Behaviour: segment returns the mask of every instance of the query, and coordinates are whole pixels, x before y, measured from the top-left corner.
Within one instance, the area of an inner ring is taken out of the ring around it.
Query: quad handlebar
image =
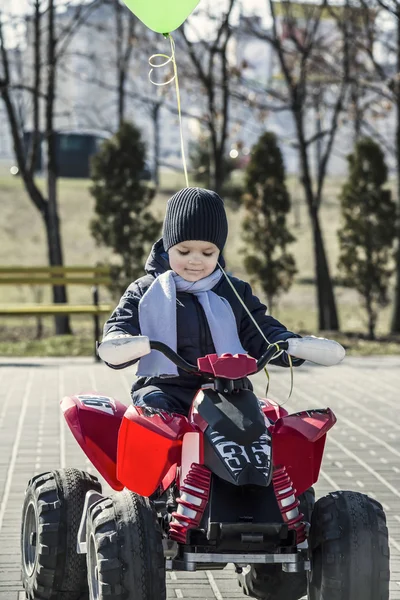
[[[116,332],[106,337],[98,348],[98,354],[105,362],[114,368],[123,368],[133,364],[140,358],[154,350],[161,352],[175,365],[186,372],[201,375],[206,373],[197,366],[187,362],[167,345],[158,341],[150,341],[147,336],[135,336]],[[270,344],[263,355],[256,361],[256,370],[251,369],[251,373],[258,372],[268,363],[285,350],[290,355],[303,360],[309,360],[314,363],[326,366],[336,365],[342,361],[345,355],[345,350],[337,341],[307,336],[302,338],[292,337],[285,340]]]
[[[175,352],[170,347],[163,343],[158,341],[150,341],[150,348],[161,352],[179,368],[189,373],[199,374],[201,373],[198,367],[187,362]],[[269,346],[266,351],[257,361],[257,373],[264,368],[277,352],[287,350],[288,346],[288,341],[281,341]]]
[[[167,345],[161,342],[157,341],[149,341],[151,350],[156,350],[162,353],[172,362],[179,368],[189,373],[195,373],[199,374],[199,370],[198,367],[187,362]]]

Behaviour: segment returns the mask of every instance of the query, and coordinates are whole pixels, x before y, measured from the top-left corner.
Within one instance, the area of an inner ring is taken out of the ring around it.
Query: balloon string
[[[241,297],[234,286],[229,277],[223,268],[219,261],[218,266],[222,272],[231,288],[253,323],[267,344],[267,348],[269,348],[274,345],[275,345],[277,349],[277,353],[273,356],[271,360],[278,358],[283,352],[283,351],[279,349],[279,341],[274,343],[275,342],[270,343],[259,325]],[[292,394],[294,382],[293,373],[293,365],[291,356],[288,353],[287,355],[289,363],[291,380],[291,385],[289,395],[287,399],[281,406],[289,400]],[[270,376],[268,371],[266,367],[264,367],[264,371],[266,375],[267,379],[266,396],[268,393],[270,382]]]
[[[180,92],[178,74],[175,53],[175,43],[170,33],[164,35],[170,39],[171,52],[171,56],[161,53],[155,54],[150,57],[148,62],[152,68],[149,73],[149,79],[151,83],[159,87],[170,84],[175,80],[176,93],[180,132],[181,150],[186,186],[189,187],[187,168],[184,146],[183,130],[181,108]],[[277,352],[273,357],[273,359],[278,357],[284,351],[279,351],[279,347],[276,342],[271,344],[250,312],[228,277],[221,265],[217,263],[235,294],[269,347],[276,344]],[[161,83],[156,82],[151,78],[152,73],[155,68],[162,68],[169,64],[172,61],[174,73],[170,79]],[[293,367],[290,355],[288,355],[291,379],[291,387],[287,400],[290,398],[293,390]],[[268,371],[264,368],[267,378],[267,394],[269,389],[270,377]],[[154,63],[154,58],[163,58],[167,60],[159,64]]]
[[[170,33],[169,35],[174,70],[177,101],[178,110],[180,133],[182,158],[185,177],[186,187],[189,187],[189,184],[187,168],[184,145],[183,129],[181,109],[180,92],[177,67],[175,56],[175,43]]]
[[[175,43],[170,33],[165,37],[168,37],[170,41],[171,51],[171,56],[164,54],[155,54],[150,57],[148,62],[152,68],[149,73],[149,79],[151,83],[159,87],[170,84],[174,81],[176,90],[179,125],[180,131],[181,151],[186,187],[189,187],[188,173],[184,145],[183,129],[181,107],[181,103],[178,73],[175,54]],[[168,81],[160,83],[154,81],[151,76],[155,68],[162,68],[169,64],[172,61],[174,74]],[[160,57],[166,59],[165,61],[159,64],[154,63],[153,59]]]

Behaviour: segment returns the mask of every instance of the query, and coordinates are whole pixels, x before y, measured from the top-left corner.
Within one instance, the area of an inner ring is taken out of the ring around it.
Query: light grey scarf
[[[147,336],[151,340],[163,342],[176,352],[177,348],[176,290],[195,294],[205,312],[217,355],[228,353],[234,354],[246,352],[240,343],[235,316],[228,301],[211,291],[222,277],[222,272],[218,269],[207,277],[195,282],[189,282],[170,270],[158,276],[140,300],[139,305],[139,321],[141,334]],[[177,367],[159,351],[154,351],[141,358],[138,367],[137,376],[159,376],[170,377],[178,375]]]

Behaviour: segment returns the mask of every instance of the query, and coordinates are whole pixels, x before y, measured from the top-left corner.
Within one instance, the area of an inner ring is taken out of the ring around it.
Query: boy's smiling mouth
[[[201,279],[204,275],[204,269],[198,270],[188,268],[184,268],[184,277],[186,276],[187,278],[192,279],[198,280]]]

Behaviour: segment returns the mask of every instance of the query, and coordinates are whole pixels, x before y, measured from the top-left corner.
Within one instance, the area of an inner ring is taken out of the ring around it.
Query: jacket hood
[[[148,258],[145,264],[145,271],[152,276],[156,277],[167,271],[171,269],[169,261],[168,253],[164,249],[163,243],[163,239],[161,238],[153,245]],[[225,267],[225,262],[221,253],[218,261],[224,269]]]
[[[145,271],[149,274],[155,277],[171,269],[170,268],[168,254],[164,249],[162,237],[153,245],[149,255],[145,264]]]

